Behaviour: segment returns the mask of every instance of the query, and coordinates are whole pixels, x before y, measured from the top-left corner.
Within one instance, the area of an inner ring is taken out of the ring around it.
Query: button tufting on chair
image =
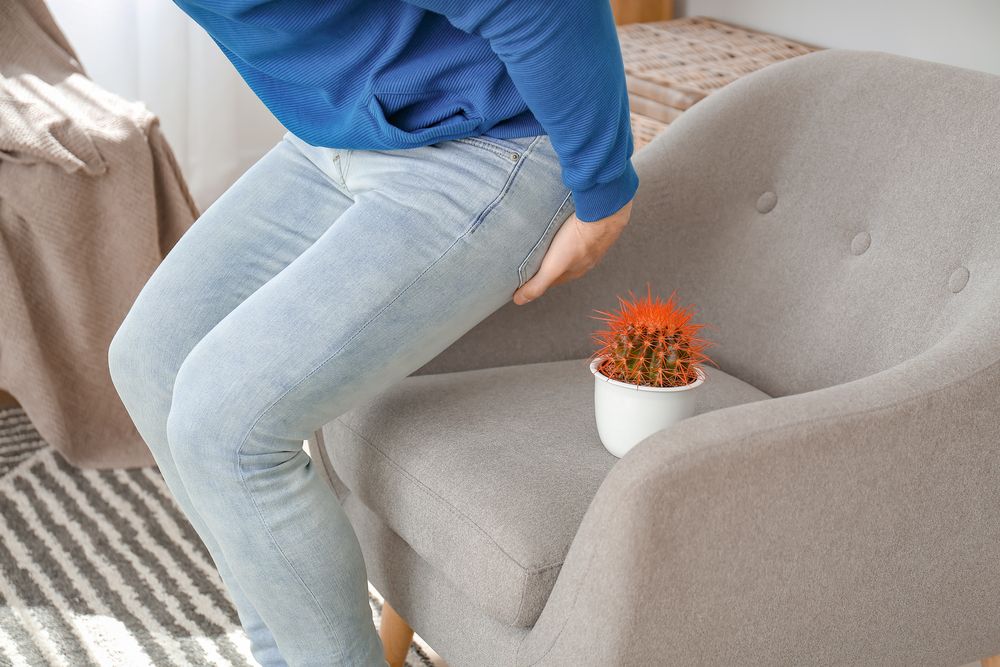
[[[769,191],[762,194],[759,198],[756,204],[756,208],[759,213],[764,214],[769,213],[776,205],[777,201],[777,197],[775,193]]]
[[[854,255],[860,255],[864,253],[869,249],[871,242],[871,235],[867,232],[860,232],[852,239],[851,246],[851,250]]]
[[[959,267],[950,276],[948,284],[950,290],[954,293],[960,292],[966,285],[970,276],[969,270],[965,267]]]

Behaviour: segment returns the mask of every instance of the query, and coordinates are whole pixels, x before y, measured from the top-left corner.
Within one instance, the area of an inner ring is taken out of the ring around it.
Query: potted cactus
[[[592,335],[599,346],[592,356],[589,367],[595,379],[595,414],[599,435],[604,446],[615,456],[622,457],[638,442],[651,434],[693,414],[695,391],[707,380],[700,364],[711,361],[704,351],[710,344],[699,335],[704,325],[692,322],[693,307],[678,307],[675,292],[664,302],[659,297],[653,298],[647,283],[647,296],[638,300],[630,290],[631,302],[619,297],[620,309],[613,313],[597,310],[606,327]]]

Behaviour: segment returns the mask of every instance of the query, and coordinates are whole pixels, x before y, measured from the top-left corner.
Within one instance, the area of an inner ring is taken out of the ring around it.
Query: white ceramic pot
[[[695,393],[707,378],[701,369],[697,369],[698,379],[693,383],[680,387],[655,387],[625,383],[609,378],[596,369],[605,357],[599,357],[590,362],[590,369],[595,379],[595,413],[599,436],[608,451],[619,458],[625,455],[635,444],[655,432],[693,415],[695,407]]]

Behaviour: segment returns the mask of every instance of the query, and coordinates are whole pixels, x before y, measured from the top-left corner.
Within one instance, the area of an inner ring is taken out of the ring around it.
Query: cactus
[[[688,385],[698,379],[697,370],[700,364],[711,361],[703,351],[711,344],[698,335],[704,325],[691,322],[693,315],[692,306],[679,307],[674,292],[665,303],[659,297],[653,298],[647,282],[647,296],[639,301],[630,290],[631,302],[619,297],[620,309],[613,313],[597,310],[603,317],[593,317],[607,322],[607,328],[595,332],[593,338],[600,346],[591,357],[591,361],[600,356],[606,357],[597,369],[607,377],[625,383],[656,387],[676,387]]]

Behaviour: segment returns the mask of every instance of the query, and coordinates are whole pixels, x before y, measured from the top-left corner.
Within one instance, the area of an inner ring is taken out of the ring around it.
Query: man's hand
[[[522,305],[538,298],[551,286],[581,277],[597,264],[616,240],[629,220],[632,206],[630,202],[610,216],[596,221],[582,222],[573,214],[564,222],[551,241],[537,273],[513,293],[514,304]]]

